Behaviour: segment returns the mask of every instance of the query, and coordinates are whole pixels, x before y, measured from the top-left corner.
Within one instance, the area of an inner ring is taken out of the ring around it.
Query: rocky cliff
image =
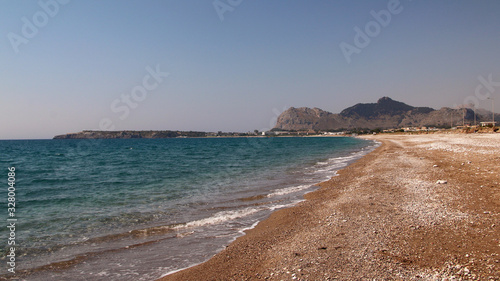
[[[450,127],[450,124],[457,125],[462,125],[464,114],[466,123],[472,124],[474,121],[474,111],[471,109],[459,109],[443,108],[436,110],[429,107],[414,107],[401,102],[395,101],[387,97],[383,97],[375,103],[361,103],[345,109],[340,114],[335,114],[316,108],[291,108],[282,113],[278,118],[275,130],[299,131],[302,130],[335,130],[359,128],[363,128],[374,129],[378,128],[382,129],[406,127],[420,127],[424,126],[441,127]],[[476,118],[477,122],[484,121],[491,121],[491,115],[478,115],[477,113]]]

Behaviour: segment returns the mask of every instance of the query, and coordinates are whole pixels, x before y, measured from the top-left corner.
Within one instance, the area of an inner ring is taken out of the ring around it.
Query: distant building
[[[481,127],[492,126],[496,126],[496,122],[489,121],[487,122],[480,122]]]
[[[344,135],[347,133],[343,132],[323,132],[324,135]]]

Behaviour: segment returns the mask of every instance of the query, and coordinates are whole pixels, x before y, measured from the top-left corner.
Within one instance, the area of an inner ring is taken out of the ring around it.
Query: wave
[[[267,197],[271,198],[272,197],[287,195],[287,194],[299,192],[312,187],[312,185],[308,184],[304,185],[302,185],[289,187],[285,188],[279,189],[267,195]]]
[[[327,166],[327,170],[329,168],[337,168],[337,169],[345,167],[353,161],[358,159],[372,151],[376,148],[382,143],[375,141],[374,140],[374,144],[369,146],[364,147],[356,151],[351,152],[349,155],[342,156],[330,158],[326,161],[321,161],[316,163],[315,167]]]
[[[236,219],[248,216],[263,210],[263,208],[244,208],[246,209],[239,210],[225,211],[219,212],[210,217],[186,223],[186,224],[175,227],[175,229],[183,228],[184,227],[188,228],[195,227],[199,227],[209,225],[219,224],[227,221]]]
[[[161,157],[152,157],[150,161],[157,160],[150,168],[151,173],[142,175],[143,169],[132,169],[129,162],[121,164],[121,159],[116,159],[118,168],[101,175],[113,176],[111,181],[80,176],[93,186],[102,187],[103,194],[114,194],[116,198],[121,198],[124,204],[130,204],[130,209],[112,205],[116,202],[105,196],[95,196],[102,207],[109,211],[105,217],[112,222],[97,220],[98,224],[81,220],[83,216],[79,214],[74,224],[61,213],[53,222],[58,223],[62,220],[67,220],[70,227],[64,228],[60,235],[61,239],[55,239],[53,231],[47,236],[33,242],[33,248],[26,248],[25,256],[33,258],[31,265],[41,271],[49,271],[53,268],[64,268],[76,266],[88,259],[103,261],[102,267],[106,268],[107,254],[116,251],[117,255],[130,256],[126,250],[152,244],[151,248],[159,251],[160,245],[185,245],[192,244],[195,252],[213,253],[212,249],[202,248],[200,241],[211,241],[204,238],[215,238],[220,245],[228,242],[227,238],[241,236],[245,230],[253,228],[272,211],[288,207],[302,201],[302,195],[317,188],[314,184],[334,176],[338,170],[371,151],[376,145],[364,148],[358,147],[356,152],[350,152],[341,146],[337,150],[335,142],[327,150],[320,146],[314,155],[309,157],[309,150],[296,156],[302,164],[285,166],[285,158],[296,155],[285,150],[290,142],[297,148],[303,148],[301,139],[286,140],[288,145],[281,144],[282,139],[273,139],[273,146],[265,151],[270,158],[263,157],[256,162],[248,161],[248,170],[239,169],[243,162],[234,162],[230,156],[223,154],[220,158],[228,157],[229,164],[223,167],[227,173],[214,172],[198,160],[192,161],[195,157],[183,160],[190,167],[197,168],[196,172],[205,171],[213,181],[207,181],[206,174],[200,174],[201,181],[193,183],[192,168],[188,170],[189,177],[183,176],[175,179],[179,186],[202,186],[191,193],[191,189],[182,190],[189,198],[174,204],[174,198],[158,197],[154,208],[135,208],[134,201],[129,199],[152,193],[139,184],[145,176],[160,178],[158,193],[171,194],[177,190],[165,183],[175,182],[166,175],[157,176],[166,171],[177,171],[178,164],[170,163],[159,165]],[[59,172],[57,178],[40,177],[26,178],[33,190],[25,189],[27,201],[25,205],[33,208],[43,204],[53,203],[66,209],[69,204],[77,211],[91,205],[77,204],[81,201],[88,202],[87,196],[97,194],[92,190],[83,189],[85,184],[73,184],[72,170],[68,169],[67,173]],[[192,263],[187,257],[170,252],[173,260],[172,264],[176,263],[176,259],[185,260],[172,268],[183,267]],[[144,219],[144,213],[151,210],[156,211],[165,211],[165,215],[159,215],[150,220]],[[204,186],[212,186],[216,179],[223,181],[227,178],[235,181],[218,183],[214,193]],[[108,163],[96,158],[96,164],[112,166],[113,155]],[[128,214],[122,218],[115,223],[116,212]],[[69,198],[61,197],[62,190],[75,195]],[[81,168],[78,175],[87,175],[88,169]],[[74,229],[79,230],[84,229],[85,235],[75,234]],[[335,157],[327,158],[325,153],[338,153]],[[252,154],[242,151],[240,158],[247,157]],[[225,152],[214,148],[208,152],[221,153]],[[166,151],[179,151],[165,146]],[[235,166],[242,172],[232,172]],[[78,188],[82,188],[85,192],[74,192]],[[259,172],[268,168],[270,172]],[[127,216],[133,212],[138,214],[133,216]],[[66,154],[56,156],[67,158]],[[134,250],[141,252],[143,248]],[[187,250],[185,246],[178,247]],[[356,144],[347,148],[352,149]],[[260,165],[263,161],[267,165]],[[69,237],[66,233],[72,233]]]

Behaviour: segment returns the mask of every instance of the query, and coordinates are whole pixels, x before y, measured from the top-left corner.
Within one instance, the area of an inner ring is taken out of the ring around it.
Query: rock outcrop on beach
[[[375,103],[360,103],[345,109],[338,114],[331,113],[318,108],[290,108],[282,113],[278,118],[274,130],[300,131],[301,130],[337,130],[359,128],[375,129],[378,128],[383,129],[407,127],[448,127],[462,124],[464,118],[466,123],[472,124],[474,121],[474,111],[468,108],[462,109],[455,109],[444,107],[438,110],[428,107],[414,107],[387,97],[383,97]],[[485,115],[481,114],[476,114],[476,122],[491,121],[491,115]]]

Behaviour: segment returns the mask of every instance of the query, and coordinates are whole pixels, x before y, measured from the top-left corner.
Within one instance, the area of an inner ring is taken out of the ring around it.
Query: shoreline
[[[345,138],[341,139],[289,140],[281,139],[274,142],[263,142],[266,146],[241,140],[215,142],[205,141],[195,142],[204,152],[204,158],[217,160],[219,167],[238,166],[242,155],[255,155],[247,159],[254,165],[244,165],[233,173],[237,177],[225,182],[220,180],[229,177],[231,170],[211,169],[211,176],[204,179],[180,177],[186,184],[199,191],[193,199],[172,200],[178,209],[168,208],[168,201],[162,200],[159,209],[148,208],[159,220],[141,221],[146,215],[128,216],[122,222],[133,222],[121,228],[111,229],[95,224],[95,236],[80,236],[87,228],[75,227],[70,237],[61,236],[55,247],[45,247],[49,250],[27,247],[31,241],[27,240],[23,260],[16,269],[16,277],[21,278],[47,279],[48,275],[65,279],[81,280],[88,278],[99,280],[152,280],[159,278],[167,272],[201,263],[223,249],[257,222],[265,219],[275,210],[292,206],[303,200],[303,195],[318,188],[316,184],[329,178],[338,170],[374,149],[373,142]],[[134,151],[129,152],[130,144],[120,141],[113,145],[103,146],[101,155],[119,155],[124,149],[132,161],[150,149],[150,145],[133,145]],[[154,163],[162,163],[159,156],[142,163],[154,175],[158,167]],[[76,188],[87,179],[83,169],[75,171],[74,179],[80,175],[83,181],[74,181]],[[125,175],[121,179],[122,187],[134,190],[129,180],[136,178]],[[51,151],[48,155],[54,155],[63,165],[69,165],[64,154]],[[229,143],[235,156],[227,157],[219,148]],[[77,158],[96,163],[105,156],[91,157],[84,156]],[[193,148],[193,144],[181,143],[177,146],[169,146],[170,151],[185,147]],[[169,194],[168,185],[161,184],[162,188],[160,195]],[[33,147],[44,146],[46,142],[33,142]],[[169,260],[162,260],[164,252],[169,252]],[[66,144],[57,152],[64,152],[70,147]],[[162,146],[154,145],[155,150],[165,151]],[[168,219],[161,222],[161,214],[166,214]],[[70,241],[74,237],[84,237],[76,242]],[[180,186],[183,182],[176,183],[170,180],[171,185]],[[184,162],[175,161],[173,166],[178,166]],[[131,163],[115,169],[131,167]],[[147,181],[140,181],[145,187],[149,186]],[[205,187],[212,192],[201,193]],[[26,185],[26,191],[30,191],[31,185]],[[100,162],[99,166],[107,166],[105,162]],[[190,157],[185,157],[192,166]],[[162,213],[162,208],[170,211]],[[118,211],[126,210],[119,206]],[[22,142],[15,145],[23,146]],[[219,189],[214,188],[220,183]],[[162,168],[169,167],[163,164]],[[226,162],[220,161],[227,158]]]
[[[252,225],[244,228],[238,231],[241,235],[236,236],[226,245],[222,245],[220,250],[213,255],[215,256],[241,237],[247,235],[249,231],[255,229],[257,225],[266,220],[274,213],[279,211],[288,209],[296,206],[307,200],[306,198],[308,194],[313,193],[321,189],[320,184],[326,181],[324,178],[323,180],[307,184],[309,186],[306,191],[297,202],[288,205],[284,207],[277,208],[277,210],[274,210],[265,218],[256,222]],[[343,167],[335,171],[333,176],[329,178],[336,177],[338,172],[348,166],[358,161],[382,145],[382,143],[373,139],[370,144],[352,153],[348,156],[341,156],[340,158],[354,158],[354,160],[351,159],[347,160],[343,160]],[[204,261],[195,263],[191,265],[168,272],[164,274],[157,280],[161,280],[165,277],[203,264],[212,258],[213,256]],[[314,135],[310,136],[273,136],[280,138],[314,137],[335,137],[333,138],[342,137],[349,137],[347,136],[335,136]],[[267,196],[275,194],[273,193],[267,194]],[[232,138],[230,137],[219,137],[222,138]],[[261,136],[257,136],[257,138],[261,138]]]
[[[362,136],[368,139],[381,141],[383,144],[370,153],[338,172],[338,176],[319,184],[319,189],[305,195],[305,200],[295,206],[273,212],[270,217],[248,231],[206,262],[164,276],[158,280],[232,280],[236,279],[275,280],[287,279],[310,280],[381,278],[388,279],[411,279],[460,278],[500,280],[500,240],[500,228],[492,222],[498,219],[500,213],[498,177],[500,164],[497,156],[500,151],[500,135],[487,135],[477,136],[432,134],[408,136],[392,135]],[[435,180],[447,180],[447,184],[437,184]],[[494,182],[493,186],[485,188],[486,182]]]
[[[239,240],[249,235],[250,232],[255,231],[262,231],[259,229],[257,229],[261,223],[263,223],[271,219],[271,216],[275,216],[278,213],[283,211],[287,216],[286,211],[293,208],[300,207],[301,204],[309,200],[308,196],[320,191],[323,187],[322,184],[329,182],[335,177],[339,176],[339,172],[360,161],[377,150],[382,146],[383,146],[383,142],[377,140],[369,139],[374,141],[375,148],[367,154],[358,159],[351,163],[347,166],[337,171],[335,175],[329,180],[324,181],[314,184],[317,188],[305,194],[303,200],[297,204],[281,209],[275,211],[267,218],[254,224],[253,226],[248,228],[241,231],[244,235],[236,238],[220,252],[216,254],[208,260],[201,263],[197,263],[187,267],[179,269],[166,273],[161,277],[157,281],[171,280],[170,277],[178,273],[186,273],[189,277],[187,278],[194,278],[191,280],[202,280],[197,278],[203,278],[203,275],[195,275],[195,277],[190,276],[190,270],[199,266],[202,266],[226,250],[230,246],[235,243]],[[313,135],[309,136],[273,136],[276,137],[348,137],[350,136],[324,135]],[[172,280],[186,280],[184,276],[179,279],[175,279],[176,277]],[[353,138],[368,139],[359,136]],[[265,138],[265,136],[255,136],[261,139],[261,137]],[[270,227],[266,225],[266,228]]]

